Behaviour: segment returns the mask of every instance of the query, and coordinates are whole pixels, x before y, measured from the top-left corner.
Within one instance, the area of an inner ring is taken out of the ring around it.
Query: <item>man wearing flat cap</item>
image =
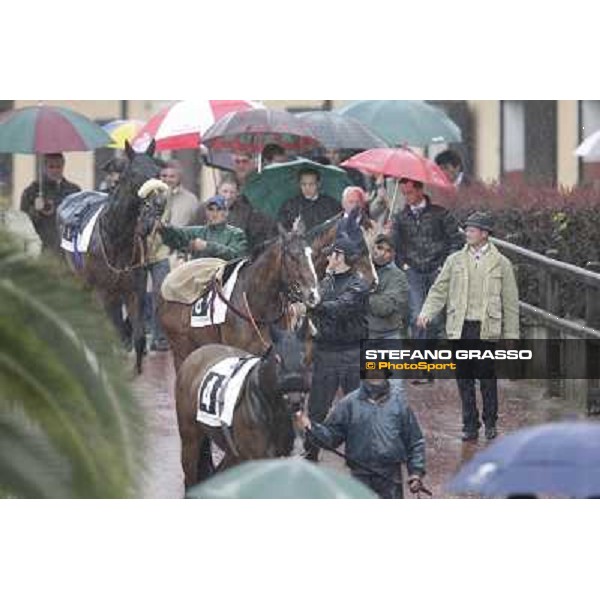
[[[441,272],[431,288],[417,320],[417,326],[424,327],[446,306],[447,310],[446,325],[447,338],[451,340],[482,340],[482,345],[492,349],[495,339],[519,339],[519,302],[517,286],[511,263],[489,239],[493,226],[491,217],[487,213],[475,212],[465,221],[466,244],[463,249],[450,255],[445,262]],[[472,361],[457,369],[457,382],[462,403],[463,441],[476,441],[481,425],[477,409],[475,391],[475,379],[479,379],[483,403],[483,420],[486,438],[490,440],[497,436],[496,425],[498,409],[497,392],[497,381],[493,372],[483,370],[490,367],[481,361]]]
[[[324,421],[339,387],[346,395],[360,386],[360,341],[368,337],[367,315],[368,305],[368,286],[360,276],[353,272],[352,266],[359,253],[355,243],[350,236],[344,234],[337,237],[334,243],[329,250],[327,272],[320,284],[321,302],[308,313],[317,331],[314,339],[313,372],[308,411],[311,420],[319,423]],[[308,460],[318,461],[319,449],[307,440],[306,447]]]

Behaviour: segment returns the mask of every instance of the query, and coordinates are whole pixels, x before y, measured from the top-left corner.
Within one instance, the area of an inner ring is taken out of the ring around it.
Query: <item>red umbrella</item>
[[[261,103],[244,100],[191,100],[176,102],[155,114],[139,132],[133,142],[134,147],[145,148],[152,139],[156,140],[158,150],[166,150],[196,148],[200,146],[202,134],[221,118],[229,113],[262,107]]]
[[[355,155],[340,165],[344,167],[349,167],[372,174],[383,175],[399,179],[406,178],[444,189],[451,190],[455,189],[453,185],[442,170],[431,160],[420,155],[408,148],[374,148]]]
[[[267,144],[277,144],[285,149],[300,152],[319,147],[321,143],[315,138],[311,129],[291,113],[282,110],[256,109],[242,112],[232,113],[222,118],[211,127],[203,137],[203,143],[211,150],[227,150],[233,152],[244,152],[260,154]]]

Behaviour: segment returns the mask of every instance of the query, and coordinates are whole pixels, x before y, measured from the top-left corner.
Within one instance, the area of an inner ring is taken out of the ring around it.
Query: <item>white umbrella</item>
[[[596,159],[600,160],[600,130],[598,130],[584,139],[584,140],[577,148],[574,153],[576,155],[588,159]]]

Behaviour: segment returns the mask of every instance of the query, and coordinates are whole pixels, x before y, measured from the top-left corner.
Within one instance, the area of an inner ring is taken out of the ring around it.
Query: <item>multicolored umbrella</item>
[[[298,114],[297,118],[308,124],[323,147],[329,150],[340,149],[358,150],[382,147],[388,147],[387,143],[368,129],[364,124],[352,117],[329,111],[312,111]]]
[[[144,121],[132,119],[128,120],[115,120],[105,124],[101,127],[109,134],[113,141],[109,146],[111,148],[124,149],[127,140],[130,144],[145,125]]]
[[[0,118],[0,152],[9,153],[42,154],[69,151],[88,151],[100,147],[108,146],[112,140],[106,131],[93,121],[78,112],[63,107],[39,105],[26,107],[8,112]]]
[[[213,476],[207,481],[188,490],[185,498],[192,499],[376,499],[377,497],[369,488],[350,476],[326,467],[317,466],[301,458],[283,458],[277,459],[250,461]]]
[[[266,166],[261,173],[254,172],[250,174],[243,189],[243,193],[256,208],[263,212],[272,216],[276,216],[281,205],[286,201],[299,193],[298,173],[305,168],[310,168],[319,172],[321,176],[321,192],[340,200],[344,188],[352,184],[346,171],[334,166],[326,166],[304,158],[300,158],[295,160],[282,163],[276,163]]]
[[[191,100],[176,102],[160,111],[150,119],[137,135],[134,144],[140,144],[140,147],[145,147],[152,139],[156,140],[158,150],[165,150],[198,148],[201,142],[202,135],[217,121],[228,114],[263,107],[260,102],[245,100]]]
[[[217,121],[203,136],[203,142],[210,151],[227,150],[233,152],[247,152],[259,155],[267,144],[277,144],[288,150],[300,152],[320,147],[320,143],[315,137],[311,129],[291,113],[281,110],[259,109],[244,111],[229,114]]]
[[[355,102],[338,110],[339,114],[352,117],[360,121],[376,134],[393,146],[406,145],[418,147],[424,147],[431,144],[461,142],[462,137],[460,128],[440,109],[422,101],[410,100],[364,100]]]
[[[374,148],[355,155],[341,164],[341,166],[354,168],[371,174],[388,176],[398,179],[407,178],[444,189],[451,190],[456,189],[438,165],[429,159],[420,155],[408,148]]]

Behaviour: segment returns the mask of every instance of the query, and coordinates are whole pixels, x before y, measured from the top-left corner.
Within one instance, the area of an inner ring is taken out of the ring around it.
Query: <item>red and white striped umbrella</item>
[[[154,137],[156,141],[158,150],[168,150],[192,148],[198,148],[201,143],[201,136],[212,124],[228,113],[264,107],[260,102],[244,100],[188,100],[177,102],[163,109],[153,116],[141,130],[133,141],[133,145],[136,149],[143,150]]]

